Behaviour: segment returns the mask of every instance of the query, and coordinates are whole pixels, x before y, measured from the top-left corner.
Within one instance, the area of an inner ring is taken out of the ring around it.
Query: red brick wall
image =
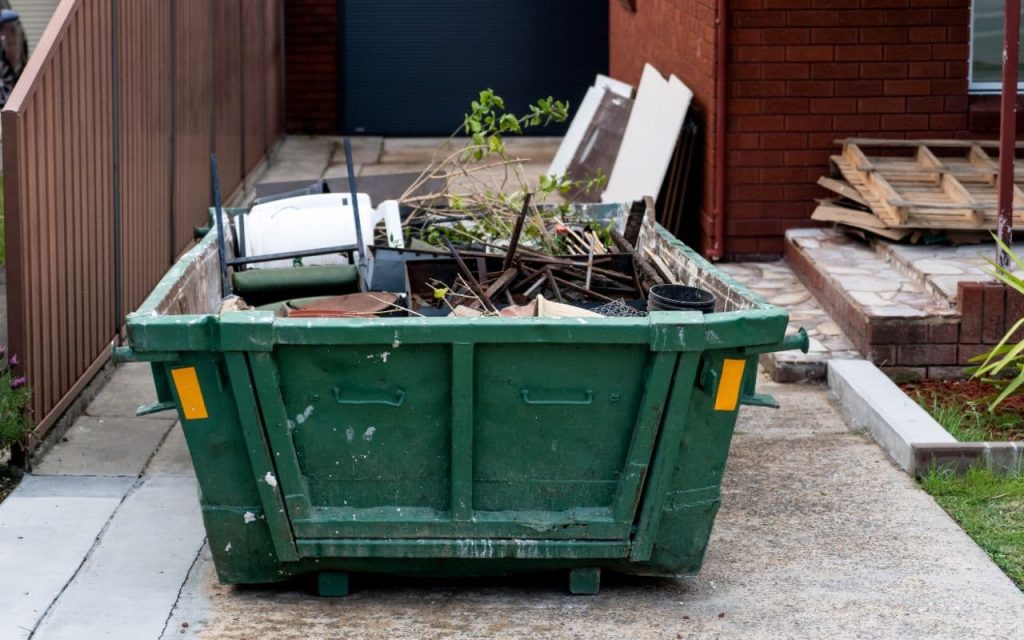
[[[339,71],[337,63],[338,29],[337,0],[286,0],[285,5],[286,97],[286,124],[288,132],[327,134],[336,133],[338,119],[338,85]]]
[[[610,0],[610,72],[613,77],[635,84],[639,82],[644,63],[649,62],[665,75],[674,74],[694,91],[694,104],[699,108],[705,133],[704,180],[700,217],[704,231],[704,248],[708,247],[714,209],[714,153],[715,29],[716,7],[715,0],[636,0],[637,11],[633,13],[622,7],[618,0]],[[693,225],[701,224],[694,216]]]
[[[816,199],[828,194],[814,183],[828,168],[828,156],[836,150],[833,140],[847,136],[943,138],[968,135],[968,74],[970,0],[730,0],[728,85],[726,253],[730,255],[782,254],[782,235],[787,228],[806,225]]]

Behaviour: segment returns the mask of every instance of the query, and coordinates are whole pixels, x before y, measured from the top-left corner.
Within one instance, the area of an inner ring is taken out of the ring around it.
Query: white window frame
[[[968,82],[968,93],[972,95],[997,95],[1001,94],[1002,85],[1001,82],[975,82],[973,76],[974,46],[975,46],[974,29],[975,24],[974,17],[975,7],[976,1],[972,0],[970,12],[969,33]],[[1017,89],[1019,94],[1024,92],[1024,81],[1019,81]],[[1024,57],[1022,57],[1019,64],[1024,65]]]

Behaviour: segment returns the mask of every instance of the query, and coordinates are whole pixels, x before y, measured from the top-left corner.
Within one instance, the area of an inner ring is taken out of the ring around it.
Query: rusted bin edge
[[[160,400],[178,411],[199,482],[204,519],[219,577],[226,583],[268,583],[304,573],[359,571],[456,575],[600,567],[651,575],[693,574],[699,570],[720,498],[720,485],[739,405],[771,403],[754,392],[758,354],[807,344],[805,335],[783,342],[788,316],[722,273],[648,219],[637,244],[654,252],[684,282],[714,291],[722,306],[719,313],[655,312],[644,318],[556,319],[461,318],[285,319],[266,312],[207,313],[219,304],[216,240],[212,232],[181,259],[128,322],[128,346],[117,351],[120,359],[150,361]]]

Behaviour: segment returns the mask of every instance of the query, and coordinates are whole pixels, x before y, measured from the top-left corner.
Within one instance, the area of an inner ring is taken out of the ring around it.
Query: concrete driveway
[[[287,638],[772,638],[1024,638],[1024,596],[933,501],[885,458],[878,447],[861,435],[848,431],[823,387],[772,384],[765,379],[761,388],[777,395],[784,409],[744,409],[728,466],[722,504],[703,571],[695,579],[655,580],[607,576],[597,597],[568,596],[564,590],[564,575],[461,581],[410,580],[397,578],[356,578],[354,595],[343,599],[318,599],[310,582],[254,590],[219,586],[205,552],[195,565],[163,638],[197,637],[214,639]]]

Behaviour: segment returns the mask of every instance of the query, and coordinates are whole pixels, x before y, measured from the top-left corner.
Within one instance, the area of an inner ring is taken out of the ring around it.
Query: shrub
[[[26,409],[30,394],[26,379],[20,372],[20,362],[17,355],[12,355],[8,358],[4,347],[0,346],[0,453],[4,452],[13,444],[20,441],[24,437],[27,427]]]

